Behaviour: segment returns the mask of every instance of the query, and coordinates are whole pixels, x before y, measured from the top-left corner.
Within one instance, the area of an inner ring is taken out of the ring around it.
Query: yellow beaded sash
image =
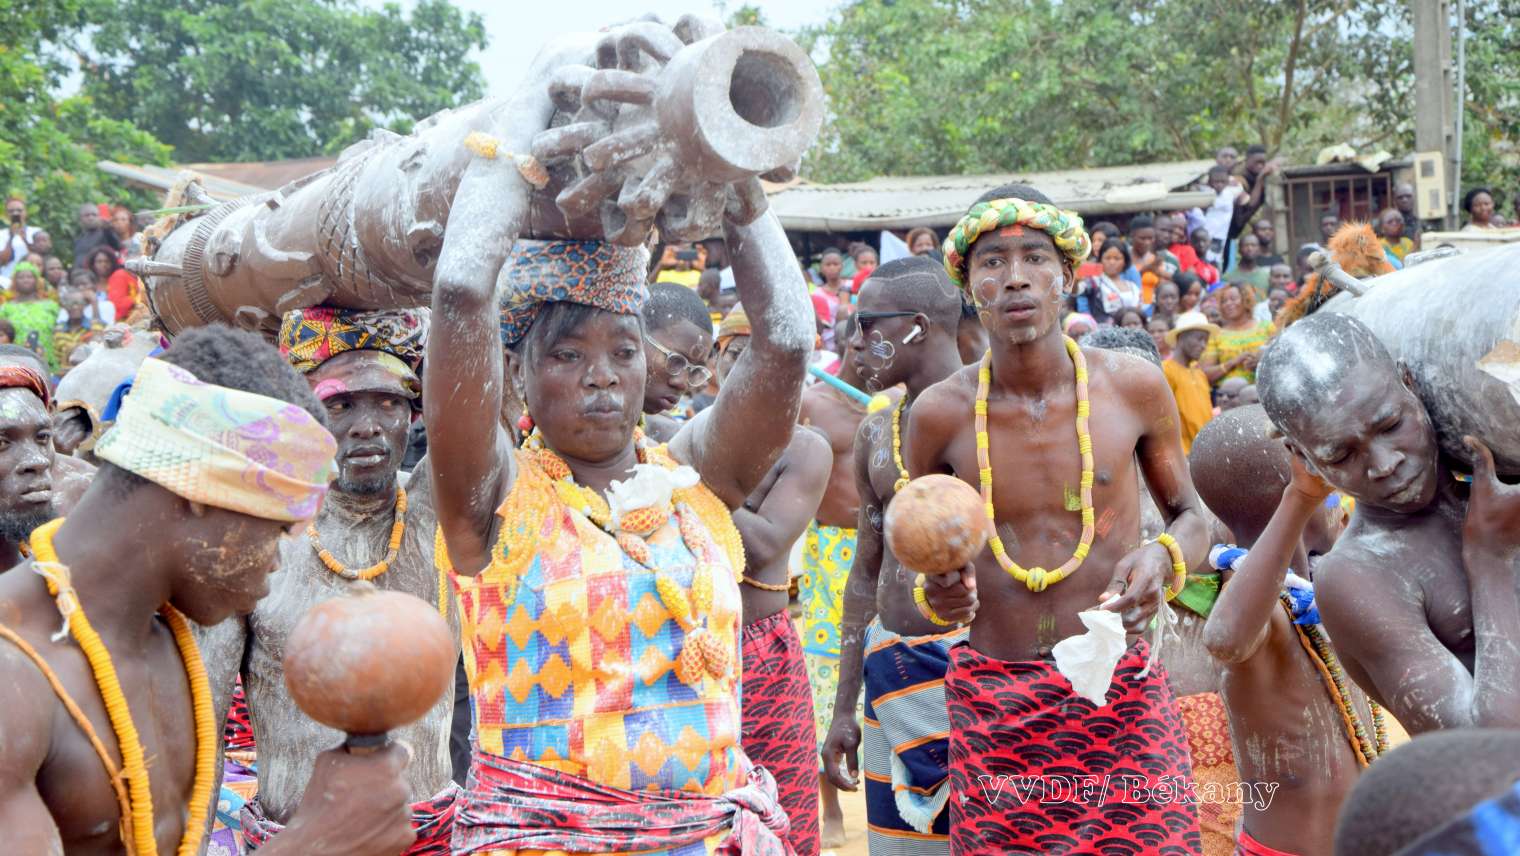
[[[65,520],[59,517],[34,531],[30,539],[38,568],[66,620],[66,625],[87,658],[118,741],[131,815],[123,818],[132,836],[124,841],[131,856],[157,856],[151,788],[143,747],[108,650],[88,620],[69,580],[68,568],[59,562],[51,540]],[[173,633],[190,686],[196,738],[195,772],[178,856],[197,856],[204,833],[216,771],[218,734],[206,672],[187,619],[167,603],[160,608]],[[99,739],[87,732],[93,744]]]

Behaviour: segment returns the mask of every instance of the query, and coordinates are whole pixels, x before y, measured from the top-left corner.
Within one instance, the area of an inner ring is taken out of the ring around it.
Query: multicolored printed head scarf
[[[624,315],[638,315],[648,297],[647,280],[649,253],[644,247],[626,247],[602,241],[548,241],[518,240],[514,246],[505,271],[506,282],[501,302],[500,326],[503,345],[512,348],[525,336],[543,304],[553,302],[573,302]]]
[[[268,520],[295,522],[313,518],[326,492],[334,469],[335,439],[316,419],[297,405],[260,395],[201,382],[184,369],[150,357],[144,360],[113,426],[96,444],[96,456],[161,486],[185,499]]]
[[[1014,226],[1026,226],[1043,231],[1050,235],[1056,247],[1065,256],[1069,266],[1075,268],[1087,259],[1091,248],[1090,239],[1078,214],[1052,205],[1015,198],[1004,198],[975,204],[949,233],[943,245],[944,265],[951,280],[963,290],[969,288],[966,282],[968,261],[971,247],[981,235],[997,229]]]
[[[357,350],[372,350],[392,355],[415,371],[423,358],[430,321],[430,308],[402,310],[365,311],[319,306],[289,312],[283,317],[278,339],[279,350],[299,372],[308,373],[337,354]]]
[[[747,336],[752,335],[752,329],[746,313],[742,306],[736,303],[720,324],[716,338],[716,344],[720,353],[726,350],[728,344],[735,336]]]
[[[285,313],[278,338],[280,351],[297,370],[305,374],[319,400],[325,400],[335,395],[354,392],[387,392],[407,398],[420,409],[421,383],[415,372],[423,359],[430,322],[430,308],[368,312],[330,307],[314,307]]]

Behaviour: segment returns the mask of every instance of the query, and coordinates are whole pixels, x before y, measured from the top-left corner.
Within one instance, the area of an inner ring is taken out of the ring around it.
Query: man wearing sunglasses
[[[964,629],[948,634],[919,614],[912,599],[913,575],[905,575],[883,539],[883,513],[899,488],[901,436],[917,394],[962,368],[958,342],[962,300],[941,264],[930,257],[913,257],[891,261],[873,272],[859,292],[855,334],[849,338],[846,356],[873,390],[903,386],[906,392],[891,408],[868,415],[856,435],[850,471],[861,500],[856,549],[845,591],[839,682],[832,721],[822,752],[826,775],[836,787],[853,791],[861,786],[856,754],[862,743],[862,728],[852,715],[864,683],[868,702],[864,739],[865,783],[869,842],[873,852],[912,852],[926,856],[949,853],[948,770],[944,763],[950,727],[942,687],[951,645],[966,638]]]
[[[707,363],[713,344],[713,331],[707,307],[695,290],[676,283],[660,282],[649,286],[650,297],[644,307],[647,375],[643,410],[645,434],[658,443],[670,442],[682,423],[669,415],[685,397],[695,395],[705,389],[713,375]]]

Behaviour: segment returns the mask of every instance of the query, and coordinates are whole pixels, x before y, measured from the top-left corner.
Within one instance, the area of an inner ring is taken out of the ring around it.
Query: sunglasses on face
[[[899,317],[910,317],[919,313],[911,311],[857,311],[853,316],[862,331],[867,331],[870,325],[880,320]]]
[[[700,388],[706,385],[712,376],[712,371],[705,366],[694,364],[684,355],[674,352],[649,337],[645,335],[645,341],[665,357],[665,370],[672,379],[685,375],[688,385],[693,388]]]

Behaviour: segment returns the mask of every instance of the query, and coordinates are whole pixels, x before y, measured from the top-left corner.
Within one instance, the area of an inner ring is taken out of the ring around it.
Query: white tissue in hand
[[[1087,610],[1077,615],[1088,629],[1084,634],[1067,638],[1057,643],[1052,651],[1057,669],[1070,681],[1075,692],[1100,707],[1104,706],[1114,671],[1127,646],[1126,634],[1120,613],[1106,610]]]
[[[615,480],[610,483],[607,496],[614,526],[620,525],[621,519],[626,513],[647,508],[657,508],[666,506],[671,502],[674,490],[694,487],[700,480],[700,476],[693,468],[681,466],[668,470],[662,466],[647,464],[636,464],[633,468],[633,477],[624,481]]]

